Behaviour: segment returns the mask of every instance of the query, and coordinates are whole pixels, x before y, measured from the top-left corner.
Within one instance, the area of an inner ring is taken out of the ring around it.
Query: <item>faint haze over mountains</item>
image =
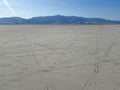
[[[80,16],[94,18],[92,17],[97,17],[109,19],[114,20],[120,20],[120,0],[0,0],[0,17],[13,17],[13,16],[17,17],[30,18],[34,16],[49,16],[61,14],[61,15],[72,16]]]

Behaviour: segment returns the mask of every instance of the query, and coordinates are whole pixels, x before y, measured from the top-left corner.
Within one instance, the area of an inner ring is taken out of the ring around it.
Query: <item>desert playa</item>
[[[0,29],[0,90],[120,90],[120,25],[32,25],[6,25],[2,26],[1,24]]]

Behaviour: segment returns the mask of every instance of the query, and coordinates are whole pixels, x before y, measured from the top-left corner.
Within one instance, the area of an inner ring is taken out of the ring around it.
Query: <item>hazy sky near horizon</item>
[[[91,17],[96,17],[109,19],[116,20],[120,20],[120,0],[0,0],[0,17],[8,17],[17,16],[25,18],[28,18],[36,16],[44,16],[59,15],[57,14],[63,15],[74,16]]]

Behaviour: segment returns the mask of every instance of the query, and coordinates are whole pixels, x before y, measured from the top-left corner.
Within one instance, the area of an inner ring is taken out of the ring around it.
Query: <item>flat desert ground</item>
[[[32,25],[8,25],[0,26],[0,90],[120,90],[120,25]]]

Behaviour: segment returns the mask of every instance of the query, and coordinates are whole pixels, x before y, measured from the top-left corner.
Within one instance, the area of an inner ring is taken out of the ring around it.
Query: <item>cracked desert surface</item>
[[[4,25],[6,26],[0,26],[0,90],[120,90],[120,25],[32,25],[17,25],[19,26],[9,25],[10,26]]]

